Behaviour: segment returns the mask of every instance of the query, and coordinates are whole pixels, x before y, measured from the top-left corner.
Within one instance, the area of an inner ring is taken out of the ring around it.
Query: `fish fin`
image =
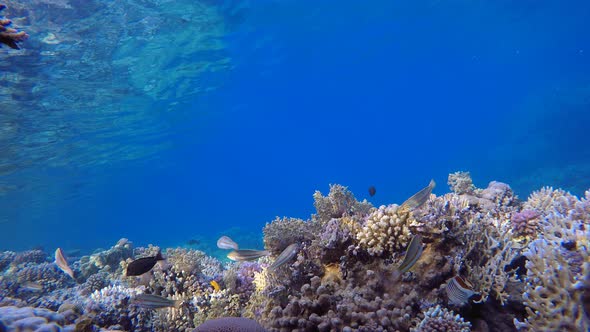
[[[179,299],[180,300],[175,300],[174,303],[173,307],[176,309],[179,309],[181,305],[182,305],[184,301]]]
[[[157,261],[165,260],[166,258],[161,254],[161,250],[159,250],[155,258],[156,258]]]

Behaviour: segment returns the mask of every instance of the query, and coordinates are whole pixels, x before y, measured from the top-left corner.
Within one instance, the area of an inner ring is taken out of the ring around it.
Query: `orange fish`
[[[216,292],[220,291],[221,289],[220,285],[214,280],[210,282],[211,286],[213,287]]]

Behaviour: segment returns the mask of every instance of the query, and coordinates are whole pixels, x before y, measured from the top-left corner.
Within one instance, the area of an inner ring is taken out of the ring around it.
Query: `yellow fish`
[[[219,292],[221,289],[220,285],[215,281],[214,280],[210,282],[211,286],[213,287],[215,292]]]

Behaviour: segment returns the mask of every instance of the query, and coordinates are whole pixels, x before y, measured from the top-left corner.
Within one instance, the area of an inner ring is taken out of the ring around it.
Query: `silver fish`
[[[422,189],[418,192],[405,201],[399,208],[406,208],[412,210],[417,208],[424,204],[428,200],[435,186],[434,180],[431,180],[428,186]]]
[[[400,265],[399,265],[398,269],[400,273],[404,273],[410,270],[420,257],[423,251],[422,239],[421,235],[417,234],[419,235],[414,236],[411,241],[407,249],[404,259]]]
[[[229,249],[238,250],[238,244],[232,240],[232,239],[227,236],[223,236],[219,238],[217,242],[217,247],[221,249]]]
[[[248,261],[255,260],[264,256],[266,256],[270,254],[267,250],[258,250],[246,249],[243,249],[239,250],[235,250],[231,252],[227,255],[228,258],[234,261]]]
[[[158,309],[162,308],[171,307],[178,308],[182,302],[181,300],[173,300],[165,298],[161,296],[150,294],[139,294],[133,298],[132,303],[140,307],[147,309]]]
[[[290,260],[298,253],[299,249],[300,249],[299,244],[295,243],[293,243],[285,248],[281,253],[269,267],[268,270],[273,271],[277,269],[281,266],[288,262]]]
[[[33,292],[38,292],[43,290],[43,286],[40,284],[36,282],[27,281],[20,286],[20,288]]]
[[[63,252],[61,248],[57,248],[55,254],[55,263],[63,272],[67,274],[72,278],[74,278],[74,273],[70,267],[69,266],[64,256]]]

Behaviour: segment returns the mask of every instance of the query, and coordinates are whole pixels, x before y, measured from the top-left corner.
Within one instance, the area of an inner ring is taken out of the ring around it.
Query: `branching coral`
[[[318,229],[319,224],[312,222],[308,222],[295,218],[277,218],[271,222],[266,224],[263,229],[265,248],[270,251],[274,255],[278,255],[288,246],[293,243],[309,242],[314,239],[316,235],[315,233]]]
[[[519,253],[519,249],[512,240],[513,236],[509,220],[505,219],[501,219],[488,215],[483,216],[478,215],[468,221],[464,228],[464,240],[467,246],[464,257],[465,265],[469,280],[473,282],[475,291],[480,295],[478,302],[485,302],[490,294],[493,294],[503,305],[509,296],[506,287],[509,281],[515,281],[515,271],[507,268],[512,261]]]
[[[15,29],[10,27],[12,21],[8,19],[0,17],[0,44],[4,44],[14,49],[20,49],[18,43],[19,43],[25,40],[29,37],[28,34],[23,31],[18,31]],[[0,12],[7,7],[0,3]]]
[[[526,267],[527,271],[523,296],[526,307],[527,315],[523,323],[515,319],[515,325],[519,328],[534,331],[585,331],[590,329],[590,318],[584,307],[584,298],[587,298],[588,286],[587,280],[590,273],[590,224],[588,220],[589,216],[582,216],[579,211],[588,211],[590,194],[586,191],[586,198],[581,200],[573,199],[566,194],[554,192],[543,197],[553,197],[558,202],[550,202],[539,200],[537,196],[531,196],[535,205],[539,208],[545,207],[544,211],[548,213],[550,205],[554,208],[541,222],[542,234],[538,239],[530,243],[527,250],[524,254],[527,258]],[[568,206],[571,210],[563,211],[564,206]]]
[[[469,322],[465,322],[463,318],[459,315],[455,315],[453,311],[448,310],[437,305],[436,307],[432,307],[424,313],[424,317],[417,327],[411,330],[413,332],[469,332],[471,325]]]
[[[333,218],[340,218],[346,215],[351,216],[355,215],[364,216],[368,214],[374,206],[365,200],[361,202],[357,201],[353,194],[348,188],[341,185],[336,184],[334,185],[330,185],[330,190],[328,196],[323,196],[318,190],[314,194],[314,205],[318,213],[312,217],[321,224],[323,224],[329,221]]]
[[[469,172],[459,171],[448,175],[448,184],[451,189],[454,193],[458,195],[467,194],[472,194],[475,189]]]
[[[182,271],[187,274],[197,274],[199,273],[211,278],[215,277],[217,275],[221,274],[222,268],[220,262],[201,251],[197,250],[177,248],[178,249],[168,249],[166,252],[166,258],[168,263],[172,264],[173,269],[178,272]]]
[[[368,253],[374,256],[380,256],[386,253],[392,253],[404,249],[411,239],[412,235],[410,232],[409,225],[415,222],[411,213],[406,210],[400,210],[398,205],[395,204],[381,207],[369,215],[365,224],[361,231],[356,235],[360,246],[368,251]]]

